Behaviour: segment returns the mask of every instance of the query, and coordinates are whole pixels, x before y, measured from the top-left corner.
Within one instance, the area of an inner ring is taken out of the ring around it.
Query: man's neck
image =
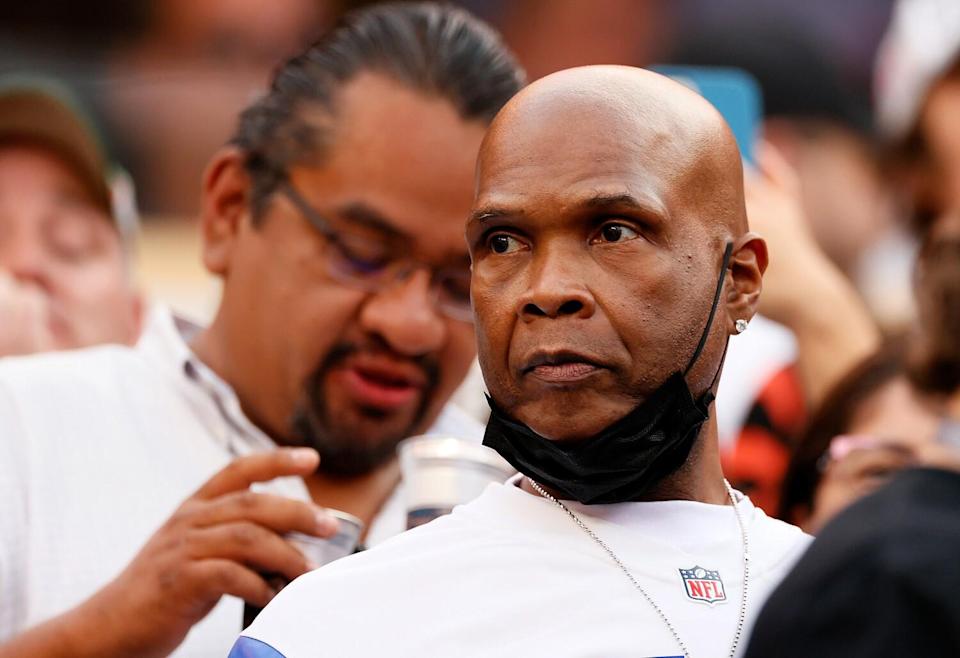
[[[306,477],[305,481],[313,501],[320,506],[343,511],[358,517],[364,524],[363,538],[374,520],[400,481],[401,474],[398,460],[394,459],[370,473],[361,476],[344,478],[319,473]]]
[[[245,382],[240,380],[240,374],[237,370],[240,359],[232,358],[224,322],[219,313],[210,325],[201,331],[190,341],[189,346],[198,359],[232,389],[246,418],[281,446],[286,444],[281,434],[282,428],[274,425],[251,405],[250,401],[255,398],[263,405],[265,395],[258,396],[245,389]]]

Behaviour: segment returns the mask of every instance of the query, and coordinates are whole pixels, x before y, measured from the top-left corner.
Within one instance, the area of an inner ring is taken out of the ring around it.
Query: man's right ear
[[[228,272],[234,247],[244,221],[248,220],[251,209],[249,204],[251,181],[244,164],[245,154],[234,146],[225,146],[218,151],[208,165],[204,173],[200,219],[202,240],[202,258],[205,266],[212,274],[223,276]]]

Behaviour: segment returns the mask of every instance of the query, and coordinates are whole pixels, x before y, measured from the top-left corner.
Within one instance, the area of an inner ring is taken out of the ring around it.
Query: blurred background
[[[895,326],[910,317],[909,270],[913,249],[898,220],[895,200],[887,197],[871,109],[874,58],[892,12],[892,0],[724,0],[463,0],[459,3],[499,28],[533,79],[562,68],[589,63],[618,63],[644,66],[659,63],[722,64],[745,67],[760,79],[767,115],[764,131],[799,172],[805,208],[816,238],[830,258],[854,281],[883,325]],[[94,118],[115,165],[131,174],[140,215],[137,268],[148,295],[202,321],[215,309],[217,288],[201,269],[195,220],[202,171],[207,160],[232,132],[238,112],[262,90],[274,65],[312,40],[344,11],[369,3],[346,0],[87,0],[37,0],[0,4],[0,72],[52,74],[70,84]]]

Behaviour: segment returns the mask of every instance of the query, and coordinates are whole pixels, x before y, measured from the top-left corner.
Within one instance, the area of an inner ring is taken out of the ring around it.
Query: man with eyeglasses
[[[469,261],[462,227],[471,205],[475,157],[489,120],[522,85],[522,74],[494,32],[460,10],[422,2],[377,6],[352,15],[316,44],[278,69],[267,95],[244,111],[231,144],[213,158],[204,177],[201,217],[204,265],[223,280],[222,302],[210,327],[193,327],[156,308],[138,348],[107,348],[36,360],[14,360],[0,366],[0,643],[0,656],[205,656],[225,654],[242,625],[244,601],[261,608],[275,595],[272,574],[289,581],[314,566],[283,535],[294,532],[329,538],[338,524],[324,508],[343,510],[366,523],[366,544],[375,544],[404,528],[395,449],[401,439],[431,430],[479,439],[482,428],[446,403],[472,363],[476,345],[470,316]]]

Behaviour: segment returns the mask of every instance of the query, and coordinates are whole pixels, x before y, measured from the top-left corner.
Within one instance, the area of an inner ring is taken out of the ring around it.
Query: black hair
[[[349,12],[331,30],[303,52],[277,68],[267,94],[243,111],[231,142],[246,152],[246,167],[252,179],[251,205],[255,219],[261,214],[266,200],[285,176],[287,166],[308,159],[319,163],[332,139],[331,130],[339,89],[361,72],[377,72],[425,94],[449,100],[463,119],[490,122],[502,106],[524,85],[524,73],[494,30],[461,8],[429,2],[393,2]],[[303,109],[318,109],[329,121],[319,121],[312,112],[310,121],[306,120]]]

